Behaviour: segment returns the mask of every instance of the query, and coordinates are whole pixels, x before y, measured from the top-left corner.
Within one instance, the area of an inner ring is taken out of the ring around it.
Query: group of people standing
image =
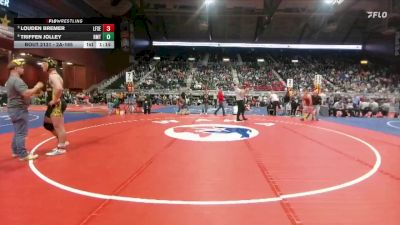
[[[319,116],[320,108],[322,103],[322,99],[320,95],[318,90],[311,92],[305,89],[301,97],[301,103],[291,104],[291,114],[295,116],[297,109],[303,114],[302,120],[306,120],[310,118],[313,120],[319,120]],[[236,100],[237,108],[236,121],[248,120],[244,115],[245,109],[245,101],[246,97],[249,93],[249,87],[244,84],[241,88],[238,84],[233,84]],[[218,106],[214,113],[216,116],[221,108],[224,116],[226,115],[224,105],[225,98],[221,87],[218,87],[218,91],[217,98]],[[278,94],[272,93],[270,97],[270,105],[273,109],[271,115],[277,115],[278,108],[281,108],[279,99]],[[286,105],[296,101],[293,100],[295,97],[290,89],[288,89],[285,97],[284,98],[284,109],[286,110]],[[206,89],[203,98],[203,106],[202,113],[207,114],[208,106],[208,92]]]
[[[302,97],[303,116],[301,119],[302,121],[307,120],[311,117],[311,120],[315,120],[318,121],[319,119],[319,114],[322,100],[317,89],[312,94],[308,91],[310,90],[305,90]]]
[[[249,93],[249,89],[246,85],[241,88],[236,84],[231,85],[233,86],[235,93],[237,106],[238,108],[236,121],[248,120],[246,119],[244,115],[245,109],[245,104],[244,100],[246,96]],[[224,117],[226,114],[224,106],[225,97],[221,86],[218,87],[217,100],[218,106],[216,110],[214,111],[214,115],[217,115],[220,109],[222,110],[222,113]],[[208,108],[208,90],[206,89],[203,96],[203,104],[204,106],[202,110],[202,113],[207,114]],[[240,116],[242,116],[242,119],[240,119]]]
[[[9,77],[5,85],[7,93],[7,111],[8,113],[14,128],[14,134],[11,146],[13,157],[17,157],[22,161],[38,159],[38,154],[33,154],[26,150],[25,141],[28,132],[28,128],[29,114],[28,109],[32,97],[43,94],[43,88],[46,88],[47,96],[47,108],[44,117],[43,127],[54,135],[57,139],[57,146],[45,155],[52,156],[63,154],[66,152],[66,147],[69,143],[66,140],[66,133],[64,125],[64,118],[63,114],[66,109],[67,104],[63,98],[63,80],[57,71],[57,61],[50,58],[44,58],[41,64],[42,70],[48,74],[48,81],[46,87],[42,82],[38,81],[33,88],[29,89],[23,78],[25,61],[22,59],[15,59],[10,62],[7,67],[9,71]]]

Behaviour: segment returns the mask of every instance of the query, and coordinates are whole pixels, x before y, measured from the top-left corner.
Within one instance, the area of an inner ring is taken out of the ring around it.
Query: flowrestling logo
[[[207,142],[214,142],[237,141],[244,140],[252,138],[258,135],[260,133],[255,129],[243,126],[232,125],[220,124],[195,124],[193,125],[186,125],[174,127],[165,130],[165,134],[170,137],[182,140],[192,141]]]
[[[377,11],[367,11],[368,17],[369,18],[373,18],[371,19],[377,18],[384,19],[388,17],[388,13],[384,11],[383,12]]]

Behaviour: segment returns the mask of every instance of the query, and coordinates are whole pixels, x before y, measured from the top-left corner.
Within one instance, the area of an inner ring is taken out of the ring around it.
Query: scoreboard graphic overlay
[[[14,22],[15,24],[14,47],[18,49],[21,48],[75,48],[98,49],[113,49],[115,46],[115,24],[112,20],[104,18],[89,18],[67,19],[54,19],[22,18],[15,18]]]

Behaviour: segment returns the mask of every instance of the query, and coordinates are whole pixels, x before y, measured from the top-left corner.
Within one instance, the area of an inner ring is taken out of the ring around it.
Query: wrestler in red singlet
[[[311,96],[308,91],[309,90],[305,90],[305,91],[302,97],[303,111],[303,116],[302,120],[307,119],[308,119],[309,116],[312,115],[313,109],[312,104],[312,100]]]

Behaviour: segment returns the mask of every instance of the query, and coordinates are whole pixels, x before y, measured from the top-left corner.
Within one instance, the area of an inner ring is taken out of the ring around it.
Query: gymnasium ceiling
[[[122,15],[128,12],[132,6],[136,9],[137,13],[144,16],[147,21],[147,27],[152,40],[183,41],[201,41],[234,42],[286,43],[336,43],[340,44],[353,43],[362,43],[364,38],[370,33],[385,32],[393,32],[393,21],[389,19],[368,19],[366,11],[384,11],[389,12],[389,17],[396,17],[399,10],[398,0],[345,0],[339,5],[332,6],[325,3],[325,0],[215,0],[213,4],[208,7],[204,7],[204,0],[128,0],[114,1],[115,6],[111,6],[111,0],[84,0],[102,14],[107,16],[116,15]]]
[[[207,8],[204,4],[204,0],[50,0],[46,1],[38,0],[31,0],[31,4],[38,4],[42,5],[60,16],[84,16],[88,17],[101,15],[106,17],[128,15],[142,21],[134,34],[139,38],[148,38],[159,41],[200,41],[233,42],[284,43],[330,43],[343,44],[362,43],[367,36],[374,33],[393,33],[394,28],[400,29],[399,11],[400,5],[400,0],[345,0],[339,5],[330,5],[325,3],[326,0],[217,0]],[[367,11],[384,11],[390,15],[385,19],[368,19]]]

